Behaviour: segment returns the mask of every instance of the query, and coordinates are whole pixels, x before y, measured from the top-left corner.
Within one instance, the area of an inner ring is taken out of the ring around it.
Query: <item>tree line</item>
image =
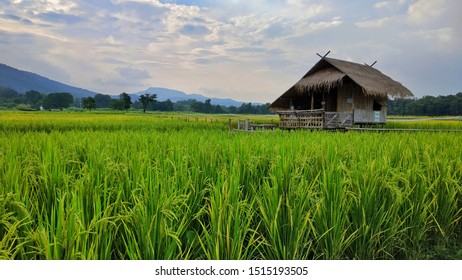
[[[14,90],[10,88],[0,87],[0,108],[4,108],[9,109],[15,108],[25,110],[38,110],[39,108],[54,109],[58,109],[67,108],[71,106],[74,102],[74,97],[69,93],[57,93],[43,94],[37,91],[33,90],[28,91],[24,94],[20,94]]]
[[[46,110],[71,108],[70,107],[87,109],[91,111],[95,109],[111,109],[120,111],[134,109],[132,110],[155,111],[185,111],[203,113],[230,114],[272,114],[267,108],[269,104],[260,104],[244,103],[240,106],[224,106],[211,104],[210,98],[202,102],[194,99],[174,102],[170,100],[162,101],[157,101],[157,95],[148,93],[139,96],[137,100],[133,101],[131,96],[125,92],[116,97],[103,94],[97,94],[93,97],[79,98],[75,98],[69,93],[57,93],[43,94],[37,91],[32,90],[25,93],[21,94],[10,88],[0,87],[0,108],[10,109],[15,108],[22,110],[37,110],[42,109]]]
[[[401,99],[389,100],[388,105],[388,115],[418,116],[462,116],[462,91],[454,95],[440,96],[435,97],[433,96],[425,96],[421,98],[409,99]]]
[[[112,96],[103,94],[97,94],[93,97],[79,98],[75,98],[69,93],[55,93],[45,94],[32,90],[21,94],[10,88],[0,87],[0,108],[10,109],[15,108],[22,110],[37,110],[40,108],[47,110],[68,108],[72,107],[92,110],[97,109],[130,110],[130,109],[148,111],[185,111],[203,113],[228,114],[272,114],[267,108],[270,103],[262,104],[243,103],[239,106],[224,106],[212,104],[210,98],[202,102],[193,99],[174,102],[170,100],[162,101],[158,101],[156,94],[145,94],[140,96],[137,100],[133,101],[131,96],[126,93],[122,93],[116,99]],[[421,98],[407,99],[399,99],[389,100],[388,105],[388,115],[439,116],[462,116],[462,91],[454,95],[440,96],[425,96]]]

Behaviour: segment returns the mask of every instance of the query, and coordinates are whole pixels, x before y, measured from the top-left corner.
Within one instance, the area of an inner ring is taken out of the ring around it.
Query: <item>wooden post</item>
[[[249,119],[246,119],[245,122],[245,130],[247,131],[249,127]]]
[[[314,95],[315,94],[311,93],[311,110],[315,109],[314,108]]]
[[[354,111],[355,107],[354,104],[355,106],[354,99],[354,95],[355,95],[353,91],[352,90],[352,95],[351,93],[352,99],[352,108]]]
[[[355,125],[355,111],[356,110],[352,109],[352,127],[356,126]]]

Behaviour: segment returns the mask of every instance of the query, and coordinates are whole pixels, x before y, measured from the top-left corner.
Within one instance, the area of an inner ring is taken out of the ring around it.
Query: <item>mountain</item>
[[[20,93],[24,93],[30,90],[35,90],[41,93],[50,94],[48,93],[65,92],[70,93],[75,97],[81,98],[85,97],[94,96],[99,93],[61,83],[47,78],[34,73],[16,69],[10,66],[0,63],[0,86],[14,89],[15,90]],[[169,98],[172,102],[183,101],[193,99],[202,102],[210,98],[212,104],[224,106],[241,106],[243,102],[239,102],[231,99],[215,98],[206,97],[200,94],[190,94],[180,91],[171,89],[156,87],[150,87],[148,89],[130,94],[133,101],[137,100],[139,96],[146,93],[157,94],[157,101],[165,101]],[[112,98],[118,98],[118,95],[113,95]]]
[[[173,102],[189,100],[194,99],[198,101],[203,102],[208,99],[212,100],[210,104],[217,105],[230,107],[228,106],[236,106],[236,107],[240,106],[244,102],[239,102],[231,99],[215,98],[208,97],[198,94],[188,94],[184,92],[165,88],[155,87],[151,87],[145,90],[133,93],[131,95],[139,96],[147,93],[152,94],[157,94],[157,101],[165,101],[169,99]]]
[[[64,92],[71,93],[75,97],[81,98],[96,95],[97,93],[91,91],[57,82],[33,73],[16,69],[4,64],[0,64],[0,86],[11,88],[15,90],[20,93],[25,93],[26,91],[33,90],[46,94],[60,92]]]

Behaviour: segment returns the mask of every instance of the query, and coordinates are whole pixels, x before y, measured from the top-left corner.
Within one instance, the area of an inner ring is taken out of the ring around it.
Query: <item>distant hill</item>
[[[52,80],[37,74],[17,69],[7,65],[0,63],[0,86],[13,89],[19,93],[24,93],[30,90],[35,90],[41,93],[50,94],[48,93],[65,92],[69,93],[76,97],[80,98],[94,96],[99,93],[72,86]],[[130,94],[133,101],[137,100],[139,96],[146,93],[157,94],[157,101],[165,101],[169,98],[172,102],[183,101],[193,99],[202,102],[208,99],[211,99],[211,103],[215,105],[228,106],[239,106],[244,102],[240,102],[230,99],[216,98],[212,98],[197,94],[188,94],[181,91],[157,87],[150,87],[148,89]],[[111,98],[118,98],[118,95],[112,95]]]
[[[15,90],[20,93],[24,93],[30,90],[35,90],[46,94],[60,92],[64,92],[71,93],[75,97],[81,98],[95,95],[98,93],[76,87],[64,84],[41,76],[30,72],[19,70],[4,64],[0,64],[0,86],[11,88]]]
[[[203,102],[208,99],[211,99],[211,104],[215,105],[228,106],[226,107],[233,106],[239,106],[244,102],[239,102],[231,99],[215,98],[208,97],[198,94],[188,94],[181,91],[164,88],[155,87],[151,87],[145,90],[133,93],[131,94],[137,96],[142,95],[146,93],[155,94],[157,95],[157,101],[165,101],[169,99],[173,102],[189,100],[194,99],[198,101]]]

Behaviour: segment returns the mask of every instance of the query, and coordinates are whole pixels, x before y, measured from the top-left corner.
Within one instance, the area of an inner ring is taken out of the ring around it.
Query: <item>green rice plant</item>
[[[30,218],[27,210],[22,203],[16,201],[12,193],[8,193],[6,194],[0,194],[0,259],[4,260],[9,259],[20,258],[28,253],[26,248],[27,242],[27,233],[29,230],[30,222]]]
[[[366,164],[357,166],[358,168],[354,170],[350,170],[344,167],[345,184],[350,191],[353,197],[352,202],[350,205],[351,213],[350,217],[351,227],[350,231],[356,234],[356,238],[353,239],[350,250],[354,259],[384,259],[396,256],[401,248],[401,240],[403,232],[405,229],[398,213],[399,206],[402,202],[403,198],[403,190],[397,187],[393,181],[392,174],[386,161],[380,161],[372,160]]]
[[[299,131],[295,132],[243,133],[229,131],[229,118],[218,115],[212,123],[203,116],[166,114],[101,113],[1,112],[0,120],[0,258],[7,259],[394,259],[457,258],[461,249],[459,240],[462,235],[462,152],[457,133],[340,133]]]
[[[314,257],[311,247],[314,241],[312,212],[314,212],[318,195],[315,190],[319,183],[316,177],[310,184],[298,170],[294,170],[291,174],[291,180],[288,185],[281,185],[281,180],[278,179],[277,173],[264,182],[263,187],[255,195],[258,207],[258,211],[264,230],[265,242],[262,248],[262,257],[268,259],[282,259],[286,260],[295,259],[306,259]]]
[[[173,192],[164,192],[156,185],[152,187],[133,189],[133,206],[129,208],[128,205],[119,220],[120,226],[116,236],[123,241],[123,245],[118,251],[126,253],[118,257],[126,259],[179,259],[183,258],[182,245],[182,239],[186,232],[189,220],[187,215],[181,215],[184,211],[186,196]]]
[[[244,260],[253,258],[260,245],[261,241],[256,228],[252,228],[255,224],[254,214],[253,208],[254,200],[249,201],[242,197],[241,187],[239,185],[239,179],[230,172],[229,177],[225,170],[218,178],[216,184],[209,185],[210,191],[209,198],[203,209],[197,218],[202,226],[201,231],[197,233],[199,242],[206,259],[220,260]]]
[[[314,233],[317,247],[315,250],[320,254],[319,258],[334,259],[342,259],[345,255],[346,251],[356,237],[357,231],[351,231],[348,216],[348,207],[350,203],[348,193],[344,192],[342,179],[339,173],[335,172],[330,172],[326,170],[321,173],[320,197],[321,201],[314,216]]]
[[[416,119],[393,120],[387,121],[386,128],[412,129],[423,129],[456,130],[462,130],[462,121],[453,119],[444,120],[438,119]]]

